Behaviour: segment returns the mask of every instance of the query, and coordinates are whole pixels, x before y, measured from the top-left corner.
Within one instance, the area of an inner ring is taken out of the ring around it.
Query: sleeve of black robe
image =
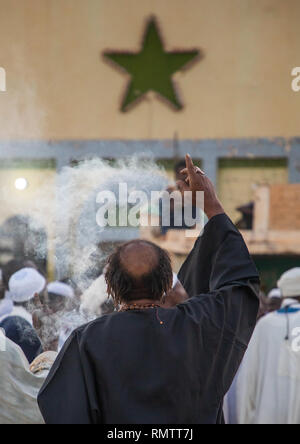
[[[241,235],[225,213],[214,217],[208,222],[202,234],[197,240],[193,249],[183,265],[178,276],[191,299],[182,305],[182,309],[199,325],[199,342],[204,343],[207,351],[203,365],[203,374],[208,375],[205,383],[209,389],[212,385],[219,396],[220,402],[220,416],[222,407],[222,399],[229,389],[242,360],[255,327],[259,304],[259,275]]]

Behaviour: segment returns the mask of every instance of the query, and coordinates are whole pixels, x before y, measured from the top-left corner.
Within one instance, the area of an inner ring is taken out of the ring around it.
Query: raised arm
[[[196,200],[196,194],[198,190],[204,192],[204,210],[209,220],[202,234],[197,240],[193,249],[179,272],[179,278],[190,297],[215,291],[229,285],[245,283],[250,280],[256,282],[259,280],[257,270],[249,254],[248,250],[242,237],[234,225],[225,213],[223,208],[216,194],[213,184],[205,174],[198,168],[194,166],[191,158],[187,155],[186,160],[187,168],[181,171],[187,175],[186,181],[179,181],[178,185],[181,191],[192,191],[194,203]]]
[[[182,190],[197,191],[204,191],[206,213],[210,219],[180,271],[178,276],[188,294],[191,298],[178,308],[191,319],[191,326],[199,333],[199,343],[205,344],[206,356],[205,360],[206,372],[210,375],[206,383],[207,387],[213,386],[219,394],[221,400],[229,388],[240,364],[256,324],[258,308],[259,276],[256,268],[250,256],[242,236],[225,213],[217,198],[212,184],[201,171],[196,170],[188,157],[188,178],[185,183],[178,184]]]

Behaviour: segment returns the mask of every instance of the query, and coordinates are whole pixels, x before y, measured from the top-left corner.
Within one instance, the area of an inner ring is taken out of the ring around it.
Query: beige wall
[[[50,169],[17,168],[13,169],[9,168],[0,168],[0,201],[1,205],[0,218],[0,226],[10,217],[18,215],[30,217],[37,225],[45,228],[48,236],[48,270],[49,276],[53,277],[54,273],[54,247],[55,213],[55,188],[56,174],[55,169]],[[28,186],[25,190],[20,191],[15,188],[15,181],[19,178],[24,178],[28,181]]]
[[[0,195],[1,201],[0,224],[2,224],[7,218],[16,214],[27,215],[36,213],[40,214],[37,207],[43,205],[43,209],[49,208],[49,212],[54,198],[55,170],[49,169],[40,169],[20,168],[12,169],[0,168]],[[24,178],[28,181],[28,186],[25,190],[20,191],[15,188],[15,181],[19,178]],[[46,214],[42,223],[50,221]],[[40,197],[41,190],[45,190],[45,193]],[[14,204],[14,209],[12,212],[12,201]]]
[[[300,95],[291,91],[291,68],[300,64],[300,0],[83,0],[0,0],[0,63],[7,71],[7,93],[0,93],[0,138],[93,139],[119,138],[138,139],[172,138],[176,130],[181,138],[205,138],[299,136]],[[176,75],[181,95],[186,106],[184,111],[176,113],[150,95],[148,99],[126,114],[119,113],[120,100],[126,84],[126,76],[113,69],[99,57],[103,49],[139,50],[145,19],[154,13],[159,20],[167,49],[200,47],[206,52],[205,59],[187,71]]]
[[[247,160],[243,166],[228,168],[223,168],[220,166],[218,173],[218,194],[227,213],[235,223],[241,218],[241,213],[235,210],[238,207],[244,205],[254,200],[255,190],[258,186],[264,185],[283,184],[288,183],[288,171],[286,166],[275,166],[269,167],[268,165],[256,167],[251,166],[247,166]]]

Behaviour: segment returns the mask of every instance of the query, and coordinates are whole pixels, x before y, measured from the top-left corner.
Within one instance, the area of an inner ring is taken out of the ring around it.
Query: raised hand
[[[177,182],[177,186],[184,196],[184,191],[191,191],[193,198],[193,204],[196,205],[196,191],[204,191],[204,210],[206,214],[209,219],[218,214],[224,213],[224,210],[218,198],[213,184],[211,181],[200,168],[195,166],[190,156],[187,153],[186,158],[186,168],[181,171],[181,173],[186,175],[186,178],[183,182],[182,180]]]

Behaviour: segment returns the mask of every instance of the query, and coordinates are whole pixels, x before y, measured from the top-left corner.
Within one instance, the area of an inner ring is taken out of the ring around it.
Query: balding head
[[[164,294],[169,291],[172,285],[172,271],[170,259],[166,252],[153,243],[141,240],[136,240],[127,243],[118,248],[109,258],[106,274],[106,279],[109,293],[113,298],[117,304],[124,302],[146,298],[154,300],[160,300]]]
[[[147,242],[137,240],[139,241],[133,241],[123,246],[120,251],[120,261],[121,265],[126,272],[131,276],[137,278],[137,279],[150,273],[158,264],[159,259],[159,255],[156,246]]]

